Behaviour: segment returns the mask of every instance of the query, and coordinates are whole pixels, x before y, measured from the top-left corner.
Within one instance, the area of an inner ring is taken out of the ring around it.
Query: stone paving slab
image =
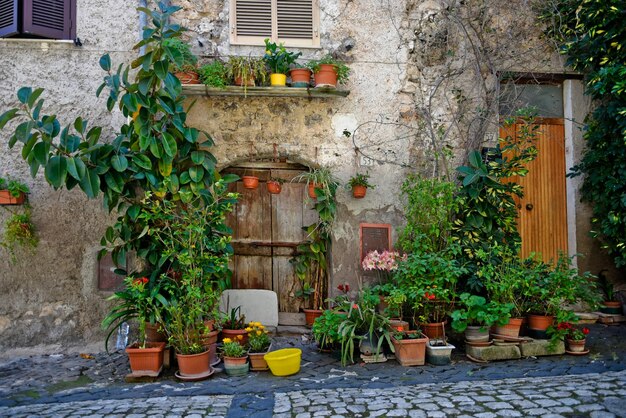
[[[393,390],[381,389],[328,389],[296,391],[275,394],[274,418],[344,417],[372,417],[376,416],[391,417],[480,417],[484,418],[541,416],[546,417],[620,417],[626,412],[626,371],[597,374],[540,378],[507,379],[487,381],[429,384],[398,387]]]

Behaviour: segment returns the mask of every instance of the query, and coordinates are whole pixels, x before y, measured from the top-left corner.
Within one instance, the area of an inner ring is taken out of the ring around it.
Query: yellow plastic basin
[[[268,365],[273,375],[278,376],[286,376],[298,373],[300,369],[301,357],[302,353],[301,349],[295,348],[286,348],[264,354],[264,358]]]

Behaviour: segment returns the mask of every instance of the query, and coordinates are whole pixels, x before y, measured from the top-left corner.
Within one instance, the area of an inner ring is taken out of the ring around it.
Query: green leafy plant
[[[328,272],[328,259],[331,241],[332,226],[337,212],[335,196],[339,183],[328,168],[319,168],[295,177],[292,181],[306,181],[307,186],[315,183],[315,193],[317,198],[314,207],[319,216],[318,221],[303,228],[307,234],[307,241],[297,246],[298,254],[289,261],[294,267],[296,275],[301,283],[301,291],[298,295],[305,298],[305,304],[315,309],[321,309],[327,294]]]
[[[393,334],[393,338],[396,340],[410,340],[415,339],[424,338],[424,335],[418,330],[413,330],[409,331],[395,331]]]
[[[222,318],[221,322],[222,328],[226,329],[237,330],[242,330],[246,328],[245,315],[241,315],[241,306],[230,309],[227,315]]]
[[[575,70],[585,74],[587,92],[594,101],[594,112],[587,118],[584,136],[586,146],[581,161],[572,169],[571,176],[582,176],[582,199],[592,203],[593,210],[591,235],[600,240],[602,245],[614,259],[616,266],[621,267],[626,266],[626,208],[623,197],[626,193],[626,109],[626,51],[622,46],[626,40],[626,28],[623,24],[623,4],[616,0],[603,2],[588,0],[554,0],[544,4],[540,12],[546,27],[546,34],[556,41],[567,58],[567,64]]]
[[[224,88],[227,84],[228,81],[227,72],[225,65],[221,60],[215,60],[211,62],[203,65],[199,67],[198,71],[201,80],[203,84],[209,87]]]
[[[12,263],[16,263],[18,258],[18,249],[20,248],[33,251],[38,245],[39,240],[36,233],[36,229],[31,220],[30,209],[26,208],[23,213],[13,213],[6,221],[4,227],[4,231],[0,245],[8,251]]]
[[[248,335],[248,345],[250,353],[262,353],[267,351],[271,345],[271,341],[266,328],[259,322],[250,322],[246,328]]]
[[[311,69],[313,73],[317,73],[320,69],[320,64],[329,64],[334,66],[334,69],[337,75],[337,82],[340,84],[344,84],[348,81],[350,73],[350,68],[342,62],[335,59],[331,55],[327,55],[322,58],[318,60],[312,60],[307,63],[307,67]]]
[[[249,56],[231,56],[226,64],[225,64],[227,76],[232,80],[241,79],[243,88],[246,88],[250,82],[258,81],[258,84],[262,85],[266,82],[267,76],[267,72],[265,67],[265,63],[262,58],[257,58]]]
[[[320,317],[316,318],[312,328],[312,335],[320,349],[330,349],[335,348],[340,341],[339,326],[345,317],[345,314],[340,314],[332,310],[325,310]]]
[[[230,338],[224,338],[223,340],[222,353],[224,357],[232,357],[237,358],[246,357],[248,353],[247,352],[244,346],[242,346],[239,342],[231,340]]]
[[[358,172],[355,176],[351,177],[348,183],[349,187],[359,186],[363,186],[367,188],[373,189],[376,187],[368,182],[370,177],[369,173],[363,174]]]
[[[264,61],[270,69],[273,74],[287,74],[292,64],[294,64],[297,58],[302,55],[301,52],[288,52],[282,43],[278,45],[268,39],[265,39],[265,53],[263,57]]]
[[[502,304],[492,301],[488,302],[484,297],[467,293],[460,294],[460,304],[463,308],[455,310],[452,314],[452,328],[458,332],[462,332],[466,330],[467,326],[479,326],[483,329],[488,328],[493,324],[504,325],[510,320],[510,312],[513,307],[511,304]]]
[[[163,47],[171,54],[173,63],[172,68],[173,72],[178,72],[197,71],[197,58],[191,51],[190,45],[177,37],[163,39]]]
[[[23,194],[27,194],[30,192],[29,187],[25,184],[16,180],[8,180],[4,178],[0,177],[0,190],[8,190],[10,195],[16,198]]]

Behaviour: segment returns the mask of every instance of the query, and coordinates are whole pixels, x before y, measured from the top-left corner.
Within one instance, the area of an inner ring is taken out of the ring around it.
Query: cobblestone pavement
[[[202,382],[180,382],[174,376],[175,369],[166,370],[158,380],[137,384],[125,383],[124,376],[129,372],[127,356],[123,353],[95,353],[82,357],[77,354],[58,353],[32,356],[0,361],[0,416],[12,415],[22,406],[54,404],[75,405],[96,405],[105,400],[115,400],[122,405],[133,404],[137,400],[170,398],[192,402],[197,397],[227,396],[228,402],[228,417],[271,417],[272,408],[285,402],[295,402],[291,394],[303,393],[315,400],[320,397],[316,393],[319,387],[336,394],[349,393],[366,393],[369,389],[392,394],[425,384],[449,385],[458,382],[476,382],[482,384],[508,378],[518,379],[547,377],[584,375],[583,382],[593,374],[613,379],[616,372],[626,371],[626,329],[625,325],[609,327],[596,324],[590,326],[591,332],[587,345],[591,353],[585,356],[554,356],[479,364],[467,360],[461,350],[455,350],[452,364],[447,366],[425,366],[406,368],[392,361],[381,364],[356,364],[342,367],[337,356],[318,352],[314,345],[297,337],[275,337],[273,348],[300,347],[303,351],[302,367],[298,374],[288,377],[276,377],[267,372],[252,373],[242,377],[227,377],[221,372]],[[597,387],[596,395],[604,399],[606,387]],[[574,413],[566,416],[590,416],[574,409]],[[175,411],[174,415],[184,415],[185,411]],[[622,416],[626,416],[626,404],[624,406]],[[624,402],[623,394],[618,399]],[[218,415],[220,411],[210,411]]]

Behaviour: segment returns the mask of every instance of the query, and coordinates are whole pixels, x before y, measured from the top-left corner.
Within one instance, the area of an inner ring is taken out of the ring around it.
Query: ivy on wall
[[[581,162],[573,168],[570,176],[584,175],[581,197],[593,205],[592,235],[599,239],[614,259],[617,266],[626,266],[626,47],[626,28],[623,24],[626,13],[623,0],[554,0],[543,6],[541,18],[549,24],[546,30],[547,35],[558,43],[562,53],[567,55],[569,66],[586,74],[587,93],[596,101],[595,111],[587,118],[585,135],[586,147]]]

